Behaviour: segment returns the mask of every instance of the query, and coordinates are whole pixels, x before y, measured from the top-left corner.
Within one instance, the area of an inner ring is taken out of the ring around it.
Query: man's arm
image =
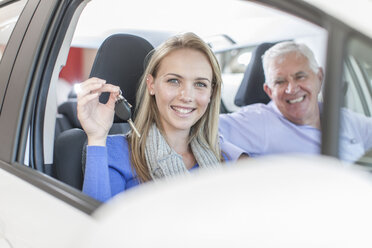
[[[262,105],[251,105],[242,108],[238,111],[231,114],[221,114],[219,121],[219,131],[221,148],[225,153],[229,155],[232,160],[238,159],[243,153],[253,157],[256,154],[260,154],[265,146],[266,134],[265,112],[259,107]]]
[[[247,155],[245,151],[241,148],[231,143],[224,139],[223,135],[220,134],[219,136],[220,140],[220,145],[221,149],[227,156],[229,160],[235,161],[239,159],[243,154],[245,154]]]

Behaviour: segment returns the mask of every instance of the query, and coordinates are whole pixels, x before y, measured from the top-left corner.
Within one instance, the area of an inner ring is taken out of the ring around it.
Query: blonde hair
[[[154,122],[164,135],[162,126],[159,118],[159,114],[155,99],[155,97],[150,95],[147,89],[146,79],[149,74],[155,78],[163,59],[172,52],[179,49],[187,48],[196,50],[204,54],[208,59],[212,68],[212,92],[210,102],[204,114],[194,125],[191,129],[190,134],[189,142],[196,137],[201,144],[205,144],[216,156],[221,161],[223,160],[220,149],[218,139],[218,124],[220,108],[221,90],[221,86],[222,82],[220,68],[217,60],[214,54],[208,45],[203,40],[193,33],[185,33],[170,38],[155,49],[142,76],[139,88],[136,97],[135,124],[138,129],[141,130],[141,139],[131,133],[128,138],[131,149],[131,160],[133,168],[136,172],[140,182],[144,182],[152,180],[146,163],[145,152],[146,140],[151,126]]]

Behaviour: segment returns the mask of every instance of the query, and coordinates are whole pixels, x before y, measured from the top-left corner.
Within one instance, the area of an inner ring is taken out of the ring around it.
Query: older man
[[[318,95],[320,91],[323,78],[323,70],[318,65],[311,50],[305,45],[292,42],[281,42],[270,48],[263,56],[263,65],[266,81],[263,89],[272,100],[267,104],[256,104],[245,106],[236,113],[220,115],[219,129],[221,138],[221,148],[233,159],[238,159],[243,153],[253,157],[262,155],[284,153],[305,153],[316,154],[320,152],[321,140],[321,130],[320,121],[322,109],[322,104],[318,102]],[[372,148],[372,119],[353,113],[346,109],[342,109],[340,139],[340,157],[347,161],[355,161],[367,151]]]

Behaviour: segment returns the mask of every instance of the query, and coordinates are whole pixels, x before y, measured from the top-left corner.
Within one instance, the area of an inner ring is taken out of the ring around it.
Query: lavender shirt
[[[221,149],[233,160],[237,159],[242,153],[246,153],[250,156],[253,157],[271,154],[294,153],[319,154],[321,145],[321,131],[313,127],[306,125],[297,125],[291,122],[284,117],[273,102],[266,104],[254,104],[243,107],[237,112],[230,114],[224,114],[220,115],[219,129],[220,135]],[[372,119],[359,114],[354,113],[346,109],[342,109],[341,114],[340,149],[340,158],[344,160],[353,162],[363,155],[368,150],[372,148]]]

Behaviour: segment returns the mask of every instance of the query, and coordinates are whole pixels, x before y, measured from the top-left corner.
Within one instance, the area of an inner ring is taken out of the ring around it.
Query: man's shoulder
[[[245,110],[263,109],[270,109],[272,108],[270,103],[266,104],[262,103],[254,103],[256,104],[252,104],[241,107],[240,109]]]
[[[248,125],[253,128],[258,125],[262,125],[266,123],[270,123],[272,121],[277,118],[274,111],[271,106],[266,105],[268,104],[256,103],[258,104],[253,104],[242,107],[237,111],[229,114],[224,114],[220,115],[220,127],[231,128],[231,125],[234,123],[241,125],[243,125],[246,129]]]
[[[269,104],[257,103],[255,104],[253,104],[245,106],[241,108],[240,108],[238,112],[245,114],[249,114],[264,115],[270,115],[275,113],[272,104],[268,103]]]

